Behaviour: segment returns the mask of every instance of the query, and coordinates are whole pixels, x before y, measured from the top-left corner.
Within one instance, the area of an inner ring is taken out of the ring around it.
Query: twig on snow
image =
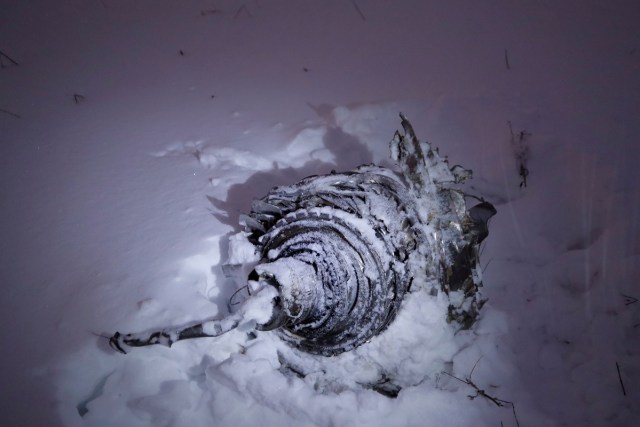
[[[237,19],[244,10],[245,17],[253,17],[253,16],[245,4],[242,4],[238,9],[235,15],[234,14],[234,19]]]
[[[632,296],[621,294],[625,299],[625,306],[627,306],[632,304],[638,302],[638,299]]]
[[[363,21],[366,22],[367,20],[361,9],[359,7],[356,1],[357,0],[351,0],[351,2],[357,12]]]
[[[533,135],[525,130],[521,130],[519,134],[519,142],[524,142],[524,139],[527,137]]]
[[[77,93],[73,95],[74,102],[77,104],[79,104],[85,100],[85,97],[82,95]]]
[[[623,381],[621,375],[620,368],[618,362],[616,362],[616,367],[618,376],[622,390],[624,396],[626,396],[626,392]]]
[[[484,356],[481,356],[476,362],[472,368],[472,369],[469,374],[469,379],[471,379],[474,371],[479,362],[482,358]]]
[[[510,405],[513,413],[516,424],[519,427],[519,421],[516,414],[515,405],[513,402],[502,399],[489,395],[485,390],[481,389],[472,381],[471,376],[477,365],[480,360],[480,358],[474,365],[468,377],[464,379],[462,379],[449,373],[445,371],[441,372],[471,387],[476,391],[476,395],[468,395],[469,400],[473,400],[477,397],[483,397],[494,403],[497,407],[503,407],[506,405]]]
[[[510,67],[509,57],[508,55],[508,51],[506,48],[504,51],[504,56],[506,68],[508,70],[512,69]]]
[[[1,112],[14,117],[17,118],[21,118],[21,116],[17,114],[10,111],[4,109],[0,109],[0,113]]]
[[[15,66],[18,66],[19,64],[18,62],[13,59],[5,53],[4,52],[0,50],[0,68],[5,68],[7,67],[4,62],[4,59],[8,60],[9,62]]]
[[[485,274],[488,267],[490,265],[493,258],[491,258],[484,267],[483,269],[482,267],[482,273]]]
[[[457,380],[470,386],[475,389],[476,393],[475,395],[468,395],[469,399],[472,400],[479,396],[484,397],[492,402],[499,407],[503,407],[505,403],[511,403],[487,394],[487,392],[479,388],[472,380],[468,378],[464,379],[464,380],[460,378],[443,371],[443,373]]]
[[[529,147],[525,140],[533,134],[525,130],[521,130],[517,135],[514,132],[510,119],[507,123],[510,131],[511,139],[511,144],[515,154],[518,165],[518,173],[521,178],[520,187],[527,187],[527,179],[529,174],[529,170],[527,167],[527,163],[529,156]]]
[[[218,9],[209,9],[205,10],[201,10],[200,14],[202,15],[200,16],[204,16],[216,14],[221,14],[222,12]]]

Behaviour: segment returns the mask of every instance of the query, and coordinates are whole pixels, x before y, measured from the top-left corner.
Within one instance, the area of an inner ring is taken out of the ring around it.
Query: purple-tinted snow
[[[510,408],[499,408],[481,397],[468,401],[472,388],[439,374],[446,362],[461,379],[473,371],[473,382],[499,398],[516,403],[519,425],[633,425],[640,415],[640,325],[640,247],[640,151],[636,128],[640,110],[640,6],[634,1],[509,2],[355,1],[70,1],[55,4],[39,1],[1,3],[0,52],[19,63],[0,57],[0,190],[3,202],[0,229],[0,311],[2,352],[0,410],[3,425],[178,426],[221,425],[516,425]],[[498,207],[484,251],[484,295],[490,298],[474,336],[451,341],[429,309],[439,303],[411,298],[387,332],[328,368],[328,376],[294,381],[280,374],[275,349],[282,344],[269,335],[243,350],[240,334],[215,342],[177,344],[171,349],[142,349],[134,355],[113,354],[99,335],[122,329],[138,330],[227,314],[226,302],[235,289],[218,267],[226,259],[227,239],[242,212],[274,185],[290,184],[307,175],[347,169],[372,161],[388,165],[388,142],[398,125],[397,112],[408,114],[419,137],[428,139],[455,163],[474,170],[474,187]],[[408,380],[426,374],[426,382],[404,389],[394,401],[371,391],[330,383],[332,377],[366,381],[375,371],[374,361],[395,367]],[[521,188],[513,142],[522,135],[529,148],[527,188]]]

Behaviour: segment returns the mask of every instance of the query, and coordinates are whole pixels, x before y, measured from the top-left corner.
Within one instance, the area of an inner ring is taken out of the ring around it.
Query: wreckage
[[[261,258],[247,279],[250,294],[245,303],[258,298],[268,301],[268,316],[254,326],[257,331],[275,331],[285,341],[302,351],[323,356],[330,356],[354,349],[382,332],[394,319],[406,294],[414,286],[431,286],[430,295],[444,293],[449,298],[447,320],[461,329],[470,328],[476,320],[483,301],[479,293],[481,274],[479,263],[479,245],[488,234],[488,220],[497,212],[491,204],[477,197],[475,206],[468,208],[465,200],[471,197],[462,190],[461,184],[471,177],[471,172],[459,166],[450,166],[429,143],[419,141],[406,117],[401,114],[403,132],[397,131],[390,144],[392,158],[399,167],[398,171],[373,165],[364,165],[350,172],[308,177],[293,185],[273,188],[266,196],[253,202],[251,212],[241,218],[245,228],[243,234]],[[110,339],[110,347],[125,354],[125,348],[158,344],[170,346],[177,341],[194,338],[220,336],[246,321],[246,310],[240,310],[225,319],[206,321],[185,327],[130,334],[115,333]]]

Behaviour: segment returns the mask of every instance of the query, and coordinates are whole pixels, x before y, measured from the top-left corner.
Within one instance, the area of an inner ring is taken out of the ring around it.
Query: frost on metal
[[[393,321],[406,293],[414,286],[430,286],[431,295],[445,293],[449,300],[447,319],[461,328],[471,328],[483,303],[479,293],[481,274],[479,263],[479,245],[488,234],[487,221],[497,212],[490,203],[483,201],[468,209],[461,184],[471,177],[471,172],[459,166],[451,166],[428,143],[418,141],[407,118],[401,114],[403,130],[396,132],[390,144],[392,159],[398,164],[398,171],[367,164],[349,172],[308,177],[290,186],[276,187],[262,198],[253,202],[251,212],[241,218],[247,239],[261,257],[248,279],[248,287],[253,294],[239,311],[226,319],[209,321],[183,328],[166,328],[159,331],[137,334],[115,334],[110,341],[111,347],[124,353],[125,346],[168,345],[182,339],[217,336],[234,328],[249,316],[256,320],[258,331],[274,330],[287,342],[304,352],[328,356],[351,350],[380,333]]]

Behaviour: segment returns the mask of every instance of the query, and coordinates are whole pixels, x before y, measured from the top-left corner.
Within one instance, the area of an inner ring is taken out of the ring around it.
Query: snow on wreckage
[[[441,314],[460,329],[467,329],[474,325],[483,302],[478,289],[482,285],[479,261],[479,245],[488,234],[488,221],[496,212],[494,206],[480,198],[466,194],[460,185],[471,177],[471,172],[457,165],[452,167],[428,143],[417,140],[410,122],[401,114],[403,133],[397,131],[391,142],[391,157],[399,166],[399,171],[372,165],[363,165],[350,172],[308,177],[293,185],[273,188],[263,199],[254,201],[250,213],[241,217],[246,229],[234,237],[255,250],[257,264],[249,275],[247,288],[250,295],[236,312],[221,320],[211,320],[180,328],[170,327],[150,332],[126,334],[116,333],[110,338],[110,347],[125,354],[125,348],[161,344],[169,347],[178,340],[219,336],[243,323],[253,322],[257,331],[275,331],[286,342],[303,352],[324,356],[333,356],[356,348],[382,332],[393,321],[407,292],[411,292],[412,285],[427,286],[431,297],[443,292],[448,300],[448,309]],[[475,206],[467,209],[466,198],[479,200]]]

